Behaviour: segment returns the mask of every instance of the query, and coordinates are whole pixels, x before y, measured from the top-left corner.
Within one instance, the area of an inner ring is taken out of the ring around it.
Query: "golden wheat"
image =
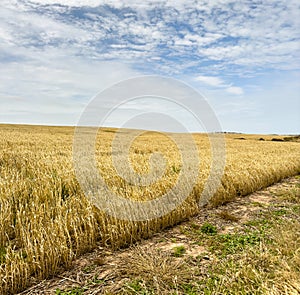
[[[144,221],[129,221],[117,219],[106,214],[91,204],[85,197],[75,177],[72,161],[72,150],[74,127],[55,127],[0,125],[0,278],[1,282],[0,294],[10,294],[21,290],[30,284],[32,279],[41,279],[54,274],[62,267],[68,267],[74,257],[91,249],[98,243],[116,248],[132,243],[166,227],[177,223],[197,213],[199,200],[211,167],[211,157],[209,140],[206,134],[193,134],[199,150],[201,176],[189,197],[176,209],[160,218]],[[300,151],[298,142],[287,142],[259,141],[260,135],[243,136],[247,140],[237,140],[234,135],[226,135],[226,165],[221,185],[209,204],[216,205],[226,202],[239,195],[245,195],[289,176],[299,174],[300,170]],[[105,129],[100,132],[97,142],[96,154],[99,171],[110,189],[122,197],[138,200],[149,200],[165,194],[176,183],[182,164],[180,154],[173,141],[165,135],[152,132],[148,132],[136,139],[131,146],[129,158],[135,172],[146,175],[150,171],[149,160],[152,153],[159,151],[165,156],[166,163],[165,172],[158,181],[148,186],[139,186],[126,182],[117,173],[111,157],[111,144],[115,133],[115,129]],[[123,130],[125,135],[131,130]]]

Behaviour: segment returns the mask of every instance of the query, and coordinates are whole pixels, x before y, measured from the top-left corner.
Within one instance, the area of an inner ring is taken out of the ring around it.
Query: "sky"
[[[122,1],[114,0],[2,0],[0,6],[0,123],[16,123],[58,125],[76,125],[82,112],[96,94],[117,82],[142,75],[157,75],[177,79],[191,86],[205,97],[217,116],[223,131],[254,133],[289,134],[300,134],[300,2],[296,0],[233,1],[229,0],[202,1],[192,0]],[[133,106],[140,112],[147,111],[171,110],[168,105],[149,99]],[[119,128],[127,114],[123,113],[113,117],[109,124]],[[183,114],[178,114],[179,110],[174,109],[173,115],[179,117],[183,124],[190,124]],[[130,105],[126,108],[130,114]]]

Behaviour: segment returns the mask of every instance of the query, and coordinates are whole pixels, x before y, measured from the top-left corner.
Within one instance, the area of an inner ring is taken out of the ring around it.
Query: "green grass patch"
[[[130,293],[131,294],[147,295],[154,294],[153,292],[144,286],[143,285],[141,280],[134,280],[129,282],[128,282],[126,288]]]
[[[183,246],[178,246],[173,248],[173,256],[178,257],[179,257],[183,256],[186,251],[185,247],[182,245]]]
[[[287,214],[287,210],[285,209],[281,209],[273,211],[273,214],[276,216],[282,216]]]
[[[205,223],[201,226],[200,230],[201,232],[206,234],[209,235],[216,235],[217,233],[217,228],[209,223]]]
[[[199,289],[195,284],[189,283],[185,283],[187,284],[183,284],[179,287],[183,290],[184,294],[189,295],[198,295],[199,293]]]
[[[224,256],[230,254],[234,254],[243,250],[248,246],[252,246],[256,245],[261,241],[261,237],[259,232],[251,232],[253,233],[243,234],[221,234],[216,236],[212,239],[210,241],[210,251],[219,253],[219,255]]]

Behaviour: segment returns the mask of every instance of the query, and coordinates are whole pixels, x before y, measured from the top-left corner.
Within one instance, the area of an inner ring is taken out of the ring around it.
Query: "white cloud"
[[[99,59],[115,59],[128,60],[137,59],[141,63],[156,55],[162,57],[160,64],[155,64],[151,69],[162,69],[168,67],[175,72],[187,69],[185,59],[193,59],[198,58],[198,65],[205,59],[220,63],[226,66],[235,65],[243,67],[249,67],[264,66],[277,69],[299,69],[300,65],[299,51],[299,35],[298,30],[300,16],[297,1],[268,1],[258,4],[245,2],[227,1],[183,1],[167,0],[138,2],[134,0],[123,1],[101,0],[54,0],[12,1],[4,0],[6,9],[1,8],[0,37],[3,43],[12,42],[17,46],[54,46],[64,48],[72,48],[75,54],[91,55]],[[170,60],[167,56],[177,56],[175,61]],[[106,8],[113,7],[115,12]],[[127,8],[122,12],[121,8]],[[177,62],[178,58],[182,61]]]
[[[231,86],[227,88],[226,87],[226,91],[229,93],[235,94],[238,95],[242,95],[244,92],[242,88],[241,87]]]
[[[244,92],[242,88],[240,87],[230,85],[226,84],[224,80],[218,77],[214,76],[204,76],[200,75],[195,78],[195,80],[214,87],[218,88],[222,88],[226,90],[229,93],[237,95],[242,95]]]
[[[50,49],[37,55],[38,59],[32,60],[36,53],[32,50],[26,50],[26,56],[31,57],[30,61],[8,63],[4,66],[0,68],[0,90],[1,118],[2,122],[30,123],[30,120],[35,123],[58,124],[75,124],[81,111],[86,103],[95,95],[100,91],[113,84],[127,78],[140,74],[128,65],[115,61],[96,61],[88,63],[84,58],[68,56],[59,57],[56,51]],[[43,59],[43,63],[39,62]]]
[[[264,72],[285,70],[289,73],[300,68],[299,43],[300,37],[299,30],[300,20],[298,0],[283,1],[279,0],[249,1],[218,0],[214,1],[202,0],[160,0],[156,1],[114,0],[2,0],[0,11],[0,87],[1,99],[15,97],[24,97],[28,104],[46,112],[51,103],[57,110],[77,109],[73,105],[75,97],[90,97],[94,92],[109,84],[132,75],[154,73],[171,76],[194,78],[197,72],[202,74],[196,78],[197,85],[208,85],[208,89],[232,97],[247,96],[249,89],[246,84],[257,84],[256,78]],[[25,105],[17,106],[16,101],[8,99],[7,106],[21,111]]]
[[[104,2],[108,2],[110,1],[94,0],[32,0],[33,3],[44,4],[57,4],[70,6],[77,7],[88,6],[92,7],[96,7],[103,3]],[[112,2],[111,0],[110,2]],[[118,2],[117,0],[116,2]]]
[[[206,84],[213,86],[222,86],[224,85],[224,81],[218,77],[208,76],[197,76],[196,79],[198,81],[200,81]]]

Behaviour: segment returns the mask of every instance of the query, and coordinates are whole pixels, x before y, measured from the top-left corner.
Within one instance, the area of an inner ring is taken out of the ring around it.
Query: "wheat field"
[[[207,134],[192,134],[197,144],[200,162],[199,167],[200,175],[193,190],[180,206],[171,212],[159,218],[142,221],[121,220],[111,216],[93,205],[85,196],[75,176],[72,158],[74,127],[57,127],[14,125],[0,125],[0,294],[12,294],[22,290],[35,281],[48,277],[69,266],[74,258],[100,244],[115,249],[128,245],[196,214],[199,209],[198,204],[211,167],[211,156],[209,140]],[[276,182],[286,177],[300,173],[300,144],[291,140],[281,141],[272,141],[276,136],[226,134],[226,165],[221,185],[211,199],[209,205],[214,206],[230,201],[236,197],[245,195]],[[141,186],[125,181],[118,174],[113,164],[111,146],[116,129],[106,128],[100,131],[97,138],[96,155],[99,172],[111,190],[122,197],[142,201],[154,199],[164,194],[174,186],[178,178],[182,165],[182,160],[176,145],[167,135],[154,132],[147,132],[137,138],[131,145],[129,157],[133,170],[146,176],[150,169],[149,160],[152,153],[159,152],[164,155],[166,163],[164,174],[158,181],[147,186]],[[132,131],[124,129],[122,136],[126,137]],[[179,135],[184,142],[185,135]]]

